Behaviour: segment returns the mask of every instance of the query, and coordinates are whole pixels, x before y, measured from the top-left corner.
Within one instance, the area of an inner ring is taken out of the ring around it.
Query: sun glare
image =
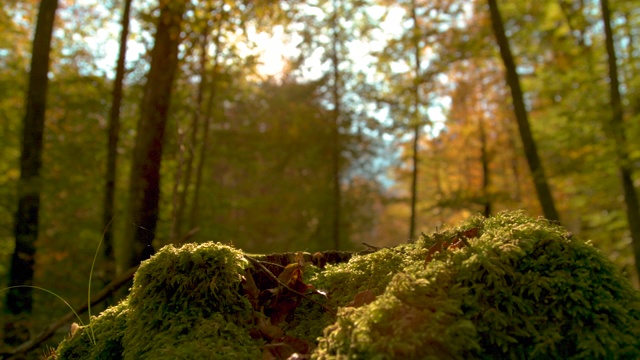
[[[284,33],[282,26],[276,26],[270,34],[264,32],[253,35],[259,50],[259,64],[257,69],[260,74],[264,76],[279,78],[283,75],[283,71],[287,63],[286,58],[290,57],[295,53],[296,49],[295,45],[287,42]]]

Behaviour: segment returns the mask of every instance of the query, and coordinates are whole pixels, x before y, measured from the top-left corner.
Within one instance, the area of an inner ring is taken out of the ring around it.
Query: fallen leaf
[[[297,281],[300,276],[301,279],[302,271],[302,266],[296,263],[294,263],[286,266],[282,273],[278,276],[278,280],[283,283],[288,285]]]
[[[259,303],[260,290],[258,289],[256,284],[251,273],[248,269],[245,269],[245,273],[242,279],[241,284],[245,294],[248,299],[252,305],[253,309],[256,310],[258,309]]]
[[[268,314],[269,314],[272,324],[276,325],[286,321],[287,317],[293,313],[300,303],[300,297],[291,293],[288,293],[292,295],[286,296],[282,296],[278,297],[274,303],[270,306]]]
[[[448,245],[448,244],[444,239],[440,239],[428,249],[428,252],[426,258],[426,263],[428,263],[432,260],[436,253],[443,251]]]
[[[368,289],[358,293],[354,296],[354,300],[346,305],[346,307],[353,307],[357,308],[368,304],[374,301],[376,297],[376,296],[373,291],[372,291]]]
[[[290,346],[281,342],[273,343],[267,344],[263,346],[263,355],[262,360],[285,360],[295,353],[295,350]]]
[[[268,340],[278,339],[283,337],[284,333],[282,329],[278,326],[273,325],[269,324],[260,329],[261,333],[262,333],[264,338]]]
[[[475,238],[477,237],[479,233],[479,229],[476,227],[465,231],[463,234],[466,238]]]
[[[264,339],[269,341],[282,338],[284,334],[283,330],[278,326],[272,324],[270,319],[266,318],[260,317],[258,321],[258,328]]]

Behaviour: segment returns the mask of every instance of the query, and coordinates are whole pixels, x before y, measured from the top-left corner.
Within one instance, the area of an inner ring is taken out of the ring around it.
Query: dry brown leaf
[[[266,326],[260,329],[262,334],[265,339],[270,340],[282,338],[284,334],[283,330],[278,326],[272,325],[266,325]]]
[[[269,319],[260,318],[258,322],[258,328],[264,339],[269,340],[279,339],[284,336],[284,332],[279,326],[273,325]]]
[[[434,243],[429,249],[425,260],[425,266],[432,260],[436,253],[449,249],[458,249],[469,245],[466,239],[475,238],[479,235],[479,229],[476,227],[456,234],[450,242],[446,240],[441,238]]]
[[[302,273],[302,266],[296,263],[293,263],[286,266],[282,273],[278,276],[278,280],[283,283],[288,285],[296,281],[298,277],[301,277]]]
[[[376,297],[375,293],[368,289],[358,293],[354,296],[354,300],[346,305],[348,307],[353,307],[357,308],[368,304],[374,301]]]
[[[285,360],[295,353],[295,350],[289,345],[282,342],[273,343],[267,344],[263,346],[263,360]]]
[[[258,303],[260,292],[255,282],[251,273],[248,269],[245,269],[245,274],[242,278],[241,284],[243,289],[246,296],[249,300],[254,310],[258,310]]]
[[[433,245],[428,249],[428,252],[426,257],[426,261],[425,265],[431,261],[435,255],[435,254],[444,250],[449,245],[448,242],[447,242],[442,239],[440,239]]]
[[[479,232],[479,228],[475,227],[465,231],[463,234],[464,237],[471,239],[471,238],[475,238],[478,236]]]

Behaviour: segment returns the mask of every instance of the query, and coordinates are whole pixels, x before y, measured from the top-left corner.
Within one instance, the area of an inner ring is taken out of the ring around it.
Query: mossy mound
[[[431,249],[443,240],[451,242],[469,233],[468,246],[433,253],[431,261],[412,261],[393,277],[383,294],[370,304],[357,308],[343,308],[334,324],[326,328],[314,355],[317,359],[392,359],[403,358],[426,359],[569,359],[640,359],[640,300],[638,294],[608,260],[589,244],[573,238],[562,228],[542,219],[531,219],[518,212],[508,212],[486,220],[479,217],[472,218],[457,228],[427,236],[423,235],[416,245]]]
[[[188,244],[180,248],[169,246],[163,248],[150,259],[142,263],[135,276],[131,292],[126,300],[102,313],[99,317],[93,319],[91,328],[83,328],[80,333],[61,343],[58,349],[59,358],[66,359],[194,359],[205,358],[212,359],[251,358],[261,356],[260,345],[250,337],[244,326],[249,321],[252,311],[249,301],[239,293],[241,278],[247,264],[241,252],[228,246],[211,243],[199,244]],[[94,345],[91,340],[92,330],[96,340]]]
[[[304,272],[305,283],[327,291],[329,296],[307,293],[316,303],[304,299],[279,327],[290,345],[306,340],[317,344],[317,348],[303,355],[318,359],[483,359],[506,358],[556,359],[633,359],[640,358],[640,295],[603,255],[588,243],[571,237],[564,229],[543,219],[532,219],[519,212],[506,212],[489,219],[473,217],[457,227],[422,236],[417,242],[354,257],[348,262],[320,269],[307,266]],[[135,278],[131,294],[126,300],[93,319],[91,328],[97,342],[90,342],[90,328],[84,328],[57,348],[58,358],[109,359],[174,358],[280,359],[274,340],[268,345],[256,335],[256,305],[251,303],[240,281],[249,265],[240,251],[220,244],[206,243],[178,248],[166,247],[142,264]],[[259,287],[263,294],[273,290]]]

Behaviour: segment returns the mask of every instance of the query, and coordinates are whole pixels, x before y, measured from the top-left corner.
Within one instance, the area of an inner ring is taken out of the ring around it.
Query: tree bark
[[[195,106],[192,119],[190,138],[187,148],[188,149],[184,174],[184,179],[182,182],[182,190],[180,190],[180,181],[176,175],[176,186],[174,192],[177,196],[177,202],[174,202],[174,216],[170,239],[174,243],[183,236],[184,213],[186,209],[186,201],[189,187],[191,184],[195,154],[195,150],[200,124],[203,118],[203,114],[202,110],[204,99],[204,93],[207,86],[207,79],[206,68],[210,26],[204,26],[201,36],[201,41],[200,46],[201,52],[199,62],[200,82],[199,80],[196,97]]]
[[[609,127],[616,145],[616,151],[620,176],[622,183],[627,213],[627,218],[632,241],[637,273],[640,277],[640,208],[636,191],[633,182],[631,160],[630,162],[627,146],[627,140],[624,128],[623,113],[623,108],[619,86],[618,73],[609,6],[607,0],[601,0],[601,4],[605,33],[605,42],[608,58],[608,70],[610,90],[611,111],[612,111]]]
[[[418,183],[419,148],[420,128],[420,116],[419,107],[421,102],[420,99],[419,89],[421,74],[421,67],[420,44],[418,24],[418,18],[416,8],[417,6],[415,0],[411,1],[411,14],[413,25],[412,43],[414,52],[414,83],[412,88],[413,102],[414,109],[412,114],[413,128],[412,155],[412,168],[410,196],[410,214],[409,239],[413,240],[415,235],[416,223],[416,210]]]
[[[410,197],[410,222],[408,238],[413,240],[415,235],[416,221],[416,213],[417,193],[418,171],[419,156],[418,154],[419,146],[420,128],[418,124],[413,127],[412,154],[412,165]]]
[[[504,64],[506,72],[506,81],[511,91],[515,115],[517,122],[527,162],[532,175],[534,184],[543,213],[548,220],[559,221],[559,215],[556,209],[552,194],[545,175],[533,136],[531,131],[518,74],[517,73],[515,61],[514,61],[496,0],[488,0],[492,24],[493,31],[500,49],[500,54]]]
[[[490,163],[487,138],[484,121],[483,114],[479,113],[478,127],[481,146],[481,161],[483,177],[482,187],[483,205],[483,215],[487,218],[491,216],[492,210],[491,196],[489,192],[491,182]]]
[[[332,124],[333,144],[332,155],[333,211],[332,235],[334,243],[334,250],[339,250],[341,242],[341,211],[342,207],[341,178],[341,138],[340,134],[341,120],[341,105],[340,90],[339,86],[341,81],[340,77],[338,47],[339,37],[337,1],[333,0],[333,12],[331,20],[332,34],[332,48],[331,57],[333,81],[332,86],[333,109]]]
[[[217,98],[217,77],[219,58],[221,51],[220,44],[222,20],[221,18],[214,39],[215,52],[213,56],[213,66],[211,72],[210,87],[211,87],[206,106],[207,106],[206,112],[204,118],[202,143],[200,149],[199,161],[196,170],[196,176],[190,215],[190,226],[191,230],[198,228],[199,219],[198,215],[199,207],[200,193],[202,182],[203,172],[206,161],[206,155],[209,148],[210,124],[213,118],[214,105]]]
[[[152,245],[158,219],[158,208],[160,192],[160,171],[165,131],[174,76],[177,69],[182,16],[185,9],[185,2],[179,1],[161,0],[155,43],[151,55],[151,63],[141,107],[141,116],[138,126],[131,170],[129,197],[129,209],[124,268],[132,267],[151,256],[154,252]]]
[[[131,6],[132,0],[125,0],[124,8],[122,13],[119,52],[116,67],[116,74],[113,87],[112,96],[112,101],[109,120],[107,154],[107,164],[104,205],[103,214],[103,227],[104,231],[103,246],[103,251],[105,263],[103,283],[107,284],[115,277],[115,261],[113,227],[113,220],[115,211],[114,198],[115,200],[117,165],[117,148],[119,139],[120,121],[120,111],[123,94],[123,83],[125,71],[125,65]]]
[[[11,260],[9,275],[9,286],[26,285],[33,285],[33,279],[36,249],[35,244],[38,237],[40,199],[41,184],[40,173],[42,165],[43,138],[45,118],[50,52],[52,35],[56,11],[58,6],[58,0],[41,0],[34,37],[25,113],[23,122],[22,145],[20,161],[21,176],[19,181],[18,196],[18,208],[15,214],[15,247]],[[32,288],[13,288],[8,291],[6,302],[6,311],[15,315],[24,313],[30,314],[32,310]],[[8,334],[5,330],[5,340]]]

